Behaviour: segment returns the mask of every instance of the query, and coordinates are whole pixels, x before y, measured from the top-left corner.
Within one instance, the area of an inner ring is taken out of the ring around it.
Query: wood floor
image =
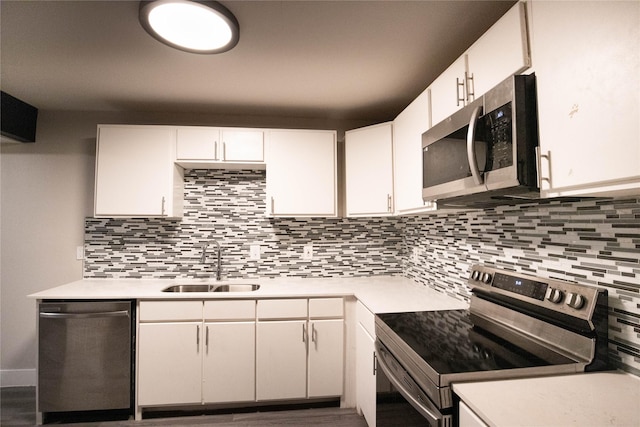
[[[284,410],[214,415],[175,416],[160,418],[145,419],[141,421],[127,420],[118,421],[80,422],[55,421],[52,425],[74,427],[164,426],[205,426],[228,427],[270,427],[281,426],[296,427],[301,426],[367,427],[365,420],[352,409],[329,408]],[[8,387],[0,389],[0,426],[36,426],[35,399],[35,387]]]

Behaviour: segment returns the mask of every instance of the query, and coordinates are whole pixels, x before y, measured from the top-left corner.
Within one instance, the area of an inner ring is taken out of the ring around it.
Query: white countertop
[[[621,426],[636,427],[640,426],[640,378],[620,371],[610,371],[536,378],[453,384],[453,390],[486,424],[497,427],[540,426],[584,427]]]
[[[30,298],[43,299],[223,299],[268,298],[354,296],[375,313],[460,309],[468,308],[467,302],[457,300],[445,294],[419,284],[410,279],[397,276],[371,276],[369,277],[337,278],[269,278],[234,280],[225,281],[184,279],[87,279],[77,281],[29,295]],[[229,283],[251,283],[260,284],[260,289],[252,292],[209,293],[164,293],[161,289],[178,284],[227,284]]]

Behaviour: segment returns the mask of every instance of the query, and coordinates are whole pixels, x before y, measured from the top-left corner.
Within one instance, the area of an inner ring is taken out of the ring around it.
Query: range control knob
[[[492,277],[490,273],[486,273],[486,272],[482,274],[482,279],[481,279],[485,284],[489,284],[491,281]]]
[[[472,270],[471,278],[476,281],[480,279],[480,275],[481,275],[479,271],[475,270],[473,272]]]
[[[546,299],[551,302],[557,304],[561,302],[563,298],[563,293],[561,290],[554,288],[549,288],[547,291],[546,295]]]
[[[578,309],[582,308],[585,303],[585,299],[582,295],[575,293],[570,293],[567,295],[566,304],[570,307],[571,307],[575,309]]]

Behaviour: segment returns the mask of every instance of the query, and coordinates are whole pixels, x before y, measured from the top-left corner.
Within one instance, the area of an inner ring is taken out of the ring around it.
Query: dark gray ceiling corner
[[[0,4],[0,62],[3,90],[43,110],[92,111],[147,111],[266,115],[382,121],[391,120],[421,92],[454,60],[513,5],[514,1],[221,1],[236,17],[241,27],[240,42],[231,51],[209,56],[177,51],[156,41],[145,32],[138,21],[138,1],[21,1],[3,0]]]

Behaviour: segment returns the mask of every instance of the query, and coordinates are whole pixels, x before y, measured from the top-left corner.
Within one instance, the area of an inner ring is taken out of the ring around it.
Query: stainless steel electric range
[[[377,425],[411,425],[411,418],[419,425],[446,427],[456,425],[456,410],[451,389],[451,383],[575,373],[608,369],[607,342],[607,290],[564,281],[535,277],[478,265],[472,268],[468,281],[472,294],[469,309],[421,312],[380,314],[376,316],[376,348],[378,365],[391,384],[390,388],[378,387]]]

